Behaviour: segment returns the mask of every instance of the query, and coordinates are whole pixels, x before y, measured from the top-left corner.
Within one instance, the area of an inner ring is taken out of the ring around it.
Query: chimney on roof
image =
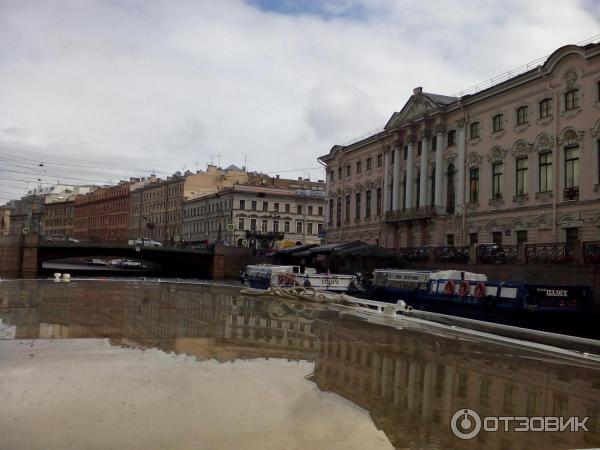
[[[319,180],[316,182],[320,183],[324,183],[324,180]]]
[[[280,175],[277,174],[276,177],[276,179],[280,179]]]
[[[422,92],[422,87],[417,87],[413,89],[413,95],[416,96],[421,94]]]
[[[302,177],[298,177],[298,181],[302,181]]]

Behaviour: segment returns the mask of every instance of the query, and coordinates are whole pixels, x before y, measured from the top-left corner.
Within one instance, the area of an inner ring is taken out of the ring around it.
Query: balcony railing
[[[600,264],[600,241],[587,241],[583,243],[583,259],[585,263],[594,264]]]
[[[567,263],[575,261],[574,250],[574,245],[570,242],[555,242],[553,243],[527,244],[526,247],[526,262],[530,264],[542,263]]]
[[[280,240],[284,239],[284,232],[271,232],[273,231],[268,232],[255,230],[246,230],[246,239],[261,239],[276,240]]]
[[[563,191],[563,200],[578,200],[579,198],[579,187],[571,187],[569,188],[565,188]]]
[[[444,209],[442,207],[430,206],[425,207],[419,207],[402,210],[391,211],[385,212],[385,222],[395,222],[412,220],[419,219],[425,219],[433,217],[444,213]]]

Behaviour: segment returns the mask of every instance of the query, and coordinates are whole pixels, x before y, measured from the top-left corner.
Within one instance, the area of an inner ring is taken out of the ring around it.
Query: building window
[[[446,237],[446,245],[450,247],[454,247],[454,234],[447,234]]]
[[[256,211],[257,207],[257,201],[253,200],[251,203],[251,210]]]
[[[502,177],[502,162],[497,162],[492,165],[492,197],[495,199],[502,199],[502,187],[501,183]]]
[[[284,233],[289,233],[290,231],[290,221],[284,221]]]
[[[422,142],[423,141],[419,140],[417,146],[417,156],[420,156],[422,152]]]
[[[341,226],[341,217],[342,201],[341,197],[338,197],[337,200],[336,207],[337,205],[336,218],[336,222],[338,227]]]
[[[565,148],[565,188],[575,188],[579,187],[579,147],[575,146],[577,147]]]
[[[261,231],[265,233],[268,231],[268,220],[262,220],[261,223]]]
[[[268,202],[263,202],[262,207],[263,211],[268,211]]]
[[[370,190],[366,192],[365,200],[366,202],[365,217],[367,217],[367,218],[371,216],[371,192]]]
[[[256,219],[252,218],[251,220],[250,218],[250,230],[255,231],[256,231]]]
[[[492,232],[492,242],[497,245],[502,245],[502,232],[500,231],[496,231],[498,232]]]
[[[322,223],[318,223],[317,226],[317,231],[320,236],[323,232],[324,228]]]
[[[456,130],[450,130],[447,135],[447,145],[450,146],[456,145]]]
[[[516,233],[517,246],[518,245],[524,244],[526,243],[528,239],[528,235],[527,230],[518,230]]]
[[[351,176],[351,167],[352,166],[348,165],[346,167],[346,176]]]
[[[431,197],[430,200],[430,204],[435,207],[435,175],[436,169],[437,168],[433,167],[431,173],[431,188],[430,193]]]
[[[524,124],[528,123],[528,107],[526,106],[522,106],[517,109],[517,125],[524,125]]]
[[[479,170],[478,166],[473,168],[470,168],[469,173],[469,184],[470,200],[469,200],[471,204],[477,204],[479,201]]]
[[[361,173],[362,171],[362,163],[361,161],[357,161],[356,164],[356,173]]]
[[[541,101],[540,100],[539,107],[539,115],[540,119],[549,117],[552,113],[552,99],[548,98]]]
[[[308,209],[307,214],[309,215],[313,215],[313,207],[314,206],[310,205],[306,208]]]
[[[274,203],[274,210],[275,212],[279,212],[279,203]]]
[[[330,199],[329,202],[329,223],[333,223],[334,211],[334,206],[333,199]]]
[[[318,215],[321,216],[323,215],[323,208],[324,207],[320,206],[318,208]]]
[[[245,210],[245,200],[239,200],[239,209],[241,210]]]
[[[579,107],[579,100],[578,89],[574,89],[567,91],[564,95],[564,107],[565,111],[571,110],[575,109]]]
[[[408,152],[408,146],[405,146],[403,150],[403,160],[407,160]]]
[[[290,213],[290,204],[285,204],[285,213]]]
[[[421,206],[420,203],[420,171],[416,174],[415,181],[415,187],[414,191],[416,194],[416,200],[414,203],[415,207],[418,208]]]
[[[297,205],[297,214],[300,215],[302,214],[302,205]]]
[[[342,179],[342,169],[340,166],[338,169],[338,179]]]
[[[361,211],[361,193],[357,193],[355,197],[355,219],[358,220],[360,219]]]
[[[238,229],[241,230],[245,230],[245,219],[243,218],[239,218],[238,221]]]
[[[546,152],[539,155],[539,192],[548,192],[552,190],[552,152]]]
[[[349,221],[350,219],[350,196],[348,195],[346,195],[346,220]]]
[[[307,234],[313,234],[313,224],[312,222],[308,222],[307,225]]]
[[[275,220],[273,222],[273,231],[274,233],[278,233],[279,231],[279,221]]]
[[[378,216],[381,215],[382,209],[382,190],[381,188],[377,188],[376,193],[376,213]]]
[[[303,230],[303,222],[299,221],[298,221],[296,223],[296,233],[298,234],[302,234]]]
[[[334,177],[334,172],[332,169],[330,172],[330,181],[333,182],[335,178]]]
[[[527,194],[528,170],[528,158],[520,158],[516,160],[516,195],[521,196]]]
[[[372,168],[372,158],[367,158],[366,163],[366,170],[371,170]]]
[[[383,156],[384,155],[380,154],[378,155],[377,156],[377,167],[382,167],[383,163]]]
[[[448,213],[453,213],[455,208],[455,168],[453,164],[449,164],[447,172],[447,198],[446,209]]]
[[[499,132],[503,130],[503,114],[498,114],[493,117],[493,132]]]
[[[469,236],[469,243],[470,245],[474,245],[478,243],[478,233],[474,232],[476,233],[470,233]]]
[[[470,125],[470,138],[472,139],[476,139],[480,137],[480,124],[479,122],[475,122]]]
[[[433,136],[431,142],[431,151],[433,152],[437,151],[437,137],[435,136]]]

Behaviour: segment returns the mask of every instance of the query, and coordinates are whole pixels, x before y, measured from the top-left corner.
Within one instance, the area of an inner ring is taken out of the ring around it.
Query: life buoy
[[[451,280],[447,280],[444,286],[444,294],[447,295],[454,295],[454,289],[455,285],[453,281]]]
[[[474,296],[478,299],[480,299],[484,297],[486,292],[486,287],[484,283],[482,282],[481,282],[477,284],[474,290]]]
[[[468,281],[464,280],[466,281],[462,281],[459,287],[459,295],[460,297],[464,297],[468,295],[469,293],[469,286],[470,288]]]

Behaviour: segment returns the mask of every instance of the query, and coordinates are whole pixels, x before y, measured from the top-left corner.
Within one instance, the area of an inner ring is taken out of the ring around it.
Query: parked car
[[[51,243],[79,243],[79,240],[69,237],[62,235],[55,235],[53,236],[48,236],[45,238],[46,242]]]
[[[135,245],[137,246],[156,247],[162,247],[163,245],[159,242],[149,238],[140,238],[135,241]]]

